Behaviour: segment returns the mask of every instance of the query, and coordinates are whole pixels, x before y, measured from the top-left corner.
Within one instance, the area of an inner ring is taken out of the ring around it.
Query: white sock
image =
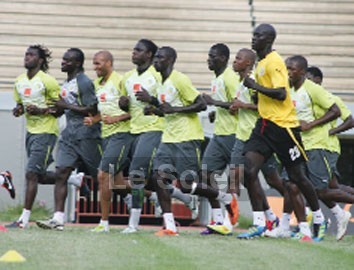
[[[219,223],[222,224],[223,222],[224,217],[223,216],[221,208],[213,208],[212,211],[212,218],[215,223]]]
[[[305,209],[305,213],[307,217],[311,211],[310,207],[306,206]]]
[[[18,220],[18,221],[22,221],[23,224],[28,224],[29,222],[30,217],[31,213],[31,210],[28,210],[24,208],[20,217]]]
[[[173,190],[170,197],[175,198],[181,201],[185,204],[189,204],[190,203],[192,199],[190,194],[184,193],[178,188],[174,187],[173,186]]]
[[[266,226],[266,222],[264,212],[262,211],[254,211],[253,214],[253,225],[265,227]]]
[[[130,214],[129,220],[129,224],[128,226],[132,228],[137,229],[139,224],[140,217],[142,209],[141,208],[135,209],[137,208],[132,208]]]
[[[63,212],[58,211],[54,213],[53,218],[55,220],[62,224],[64,223],[64,212]]]
[[[300,222],[299,225],[299,229],[301,233],[307,236],[312,237],[311,231],[308,223],[306,222]]]
[[[129,213],[132,207],[132,196],[129,192],[123,199],[123,200],[125,203],[127,207],[127,211],[128,209]]]
[[[321,209],[316,210],[318,211],[313,211],[313,223],[316,224],[320,224],[324,222],[324,220],[325,220],[322,212]]]
[[[268,209],[264,212],[267,220],[272,221],[276,220],[277,217],[276,216],[270,207],[269,209]]]
[[[3,185],[5,180],[3,175],[0,175],[0,186]]]
[[[343,216],[345,211],[337,204],[332,208],[330,209],[333,214],[338,221],[342,216]]]
[[[232,195],[221,191],[220,192],[219,190],[218,195],[216,199],[221,202],[225,204],[226,205],[230,204],[232,200]]]
[[[175,223],[174,217],[172,213],[165,213],[164,212],[163,217],[165,223],[166,229],[170,230],[174,232],[178,232],[177,231]]]
[[[288,231],[290,230],[290,226],[291,214],[287,213],[284,212],[281,219],[281,228],[284,230]]]
[[[223,223],[223,225],[231,231],[233,230],[233,225],[232,225],[230,220],[229,217],[228,213],[226,210],[225,217]]]
[[[109,226],[109,221],[107,220],[102,220],[101,218],[100,223],[100,225],[104,226],[104,228],[108,228]]]
[[[156,192],[152,192],[149,198],[150,200],[150,201],[154,202],[158,201],[158,198]]]
[[[81,187],[83,181],[84,175],[84,173],[83,172],[75,173],[74,172],[69,176],[68,180],[68,184],[71,184],[77,187]]]

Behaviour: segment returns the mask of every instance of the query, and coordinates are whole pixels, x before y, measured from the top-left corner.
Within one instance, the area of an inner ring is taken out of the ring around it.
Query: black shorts
[[[256,125],[252,132],[250,139],[246,143],[244,149],[244,153],[251,152],[257,152],[264,156],[267,160],[274,152],[285,167],[297,164],[306,161],[307,159],[303,146],[300,134],[300,128],[285,128],[281,127],[270,121],[262,118],[259,118],[256,123]]]

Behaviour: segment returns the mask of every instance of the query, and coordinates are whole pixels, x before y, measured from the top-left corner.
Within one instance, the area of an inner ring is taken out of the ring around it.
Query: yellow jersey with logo
[[[232,69],[228,67],[224,71],[223,73],[213,79],[211,83],[211,95],[214,100],[225,102],[232,102],[236,95],[236,90],[239,83],[239,77]],[[237,122],[237,115],[231,115],[228,109],[226,109],[216,106],[216,115],[214,127],[214,135],[230,135],[235,134],[236,130]]]
[[[122,81],[121,86],[122,91],[125,95],[129,96],[130,100],[129,111],[131,115],[130,125],[132,134],[139,134],[144,132],[153,131],[162,131],[164,127],[164,118],[154,115],[144,115],[144,107],[148,105],[148,104],[137,100],[135,95],[142,87],[148,92],[150,96],[156,97],[157,95],[156,89],[161,81],[161,76],[152,65],[146,71],[141,74],[138,73],[136,69],[130,71],[125,74]]]
[[[99,83],[102,81],[102,77],[95,79],[94,83],[96,94],[98,101],[98,109],[102,117],[105,115],[112,116],[117,116],[122,115],[127,113],[119,108],[118,103],[121,96],[123,95],[120,89],[120,84],[122,77],[121,75],[114,71],[113,71],[107,81],[102,85]],[[104,124],[102,121],[101,134],[102,138],[105,138],[113,134],[120,132],[130,132],[130,125],[129,120],[125,120],[127,121],[123,121],[111,124]]]
[[[164,143],[176,143],[194,140],[204,140],[204,134],[198,113],[173,113],[171,114],[165,114],[165,128],[163,132],[162,141]],[[159,103],[167,102],[174,107],[184,107],[193,104],[196,99],[200,94],[192,84],[191,80],[187,76],[180,72],[173,70],[169,77],[163,82],[157,90]]]
[[[258,93],[258,108],[260,116],[265,119],[269,120],[284,128],[288,127],[290,128],[300,126],[296,116],[296,112],[291,100],[289,92],[288,74],[286,66],[282,58],[276,51],[272,51],[263,59],[258,62],[255,71],[255,78],[257,83],[266,88],[286,88],[286,96],[285,100],[278,100],[269,97],[259,92]]]
[[[52,100],[58,100],[60,92],[60,87],[56,79],[43,71],[39,71],[32,79],[29,79],[26,73],[21,74],[15,81],[14,90],[14,99],[18,104],[22,104],[25,108],[29,105],[34,105],[42,109],[47,108],[53,103]],[[36,134],[48,133],[58,135],[59,131],[57,120],[55,117],[49,114],[43,115],[29,115],[25,110],[26,123],[26,127],[29,133]]]
[[[302,120],[307,122],[311,122],[322,117],[335,102],[332,95],[322,87],[320,85],[316,84],[311,81],[306,79],[302,85],[298,90],[291,88],[291,97],[296,108],[297,115],[299,120]],[[325,123],[327,124],[317,126],[306,131],[301,132],[302,140],[305,150],[320,149],[328,149],[329,135],[329,123]]]

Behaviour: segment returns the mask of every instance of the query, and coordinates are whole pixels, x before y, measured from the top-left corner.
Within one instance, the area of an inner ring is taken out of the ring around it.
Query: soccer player
[[[129,180],[132,187],[133,206],[130,212],[129,223],[128,227],[121,232],[124,233],[133,233],[137,231],[143,202],[144,193],[155,206],[155,216],[161,215],[161,209],[157,197],[156,192],[150,192],[154,189],[151,177],[153,172],[152,167],[154,157],[158,146],[161,140],[162,132],[165,126],[165,122],[162,116],[154,115],[144,114],[144,109],[154,97],[156,99],[157,93],[156,91],[161,82],[161,76],[155,69],[152,64],[154,56],[157,50],[157,46],[150,40],[146,39],[142,39],[138,41],[133,50],[132,57],[132,62],[136,65],[136,69],[131,70],[124,75],[122,82],[122,91],[128,94],[120,98],[120,104],[124,108],[128,107],[131,117],[131,133],[137,136],[133,146],[133,153],[131,163],[129,169]],[[171,196],[184,202],[189,207],[192,212],[192,217],[197,214],[197,209],[195,206],[195,197],[188,194],[184,194],[177,188],[171,185]]]
[[[174,66],[177,56],[176,51],[170,47],[161,47],[155,55],[154,62],[154,66],[159,73],[160,71],[162,78],[162,84],[157,91],[158,95],[156,99],[150,102],[158,108],[152,109],[156,113],[163,113],[165,118],[165,128],[163,132],[162,139],[157,151],[154,162],[157,194],[163,211],[163,217],[165,224],[165,228],[157,233],[157,235],[177,235],[177,231],[173,215],[171,209],[171,193],[169,189],[172,180],[176,179],[184,193],[194,194],[208,198],[215,198],[224,203],[229,213],[232,226],[236,223],[238,215],[236,197],[229,194],[219,191],[203,183],[198,183],[200,148],[201,142],[204,138],[202,127],[197,113],[206,109],[206,104],[187,76],[175,70]]]
[[[207,104],[216,107],[214,129],[214,134],[212,138],[209,142],[205,150],[202,161],[202,180],[210,187],[218,188],[215,178],[215,174],[221,175],[229,164],[230,162],[231,150],[235,141],[235,134],[237,122],[237,116],[234,114],[230,114],[229,109],[236,94],[236,89],[239,83],[238,76],[232,69],[227,66],[230,54],[230,50],[225,44],[217,43],[212,46],[209,50],[207,63],[210,70],[214,72],[214,77],[211,83],[211,95],[204,94],[203,97]],[[212,225],[222,225],[224,221],[224,217],[220,205],[219,201],[214,198],[209,199],[212,210]],[[229,235],[232,231],[232,227],[228,226],[221,232]],[[200,233],[204,235],[213,233],[213,230],[208,228]]]
[[[329,138],[331,142],[330,145],[331,149],[329,149],[327,158],[331,165],[332,173],[332,178],[329,183],[329,188],[339,188],[349,193],[354,194],[354,188],[347,185],[339,184],[337,179],[340,175],[337,168],[337,162],[341,151],[340,147],[340,143],[337,134],[338,134],[354,127],[354,120],[350,110],[344,103],[340,97],[333,95],[335,101],[341,112],[341,117],[342,122],[339,126],[335,120],[330,123],[331,127],[329,131]],[[312,66],[307,69],[306,78],[320,85],[321,85],[323,78],[323,73],[318,67]]]
[[[286,63],[289,74],[289,78],[291,85],[291,97],[295,105],[296,110],[301,126],[303,141],[308,158],[307,167],[308,176],[316,190],[319,198],[329,208],[336,218],[338,227],[337,234],[337,240],[343,239],[351,214],[345,211],[338,206],[335,202],[341,202],[354,203],[354,197],[351,195],[338,189],[329,189],[328,184],[332,177],[332,173],[326,155],[326,150],[328,150],[330,141],[329,136],[330,122],[340,116],[340,110],[331,94],[318,84],[306,79],[307,61],[303,56],[298,55],[287,58]],[[319,241],[323,240],[324,235],[319,234],[314,240]]]
[[[316,193],[305,173],[306,159],[306,155],[303,149],[301,138],[298,128],[299,124],[296,116],[296,112],[290,96],[287,70],[284,62],[281,57],[272,47],[276,36],[276,32],[273,26],[269,24],[259,24],[253,32],[252,47],[256,52],[259,60],[255,70],[255,80],[249,77],[244,78],[244,86],[256,91],[258,99],[258,110],[260,115],[249,139],[244,146],[244,151],[246,159],[245,170],[245,179],[256,220],[263,225],[255,226],[260,236],[264,231],[265,222],[264,213],[265,209],[263,204],[265,195],[258,179],[258,172],[268,158],[275,153],[286,169],[289,176],[290,180],[296,184],[309,203],[314,215],[314,223],[316,227],[315,237],[317,237],[320,225],[325,226],[324,217],[320,208]],[[311,231],[305,217],[300,222],[301,241],[312,241],[311,236]],[[246,238],[248,237],[245,233],[241,238]],[[254,233],[254,228],[249,233]]]
[[[99,51],[94,56],[93,61],[94,69],[98,77],[94,82],[97,98],[99,102],[98,106],[99,114],[92,116],[85,117],[85,125],[90,126],[101,121],[102,125],[103,153],[101,162],[99,168],[98,176],[101,208],[101,219],[99,224],[91,231],[100,233],[109,231],[109,216],[112,193],[115,183],[119,183],[124,186],[123,171],[129,164],[128,155],[133,142],[134,138],[130,133],[130,114],[123,111],[118,107],[118,102],[123,93],[120,87],[122,76],[113,70],[113,55],[108,51]],[[127,190],[123,188],[117,190],[123,197],[127,197]],[[110,182],[110,173],[114,174],[114,184]],[[110,164],[113,164],[113,173],[110,169]]]
[[[156,44],[147,39],[140,39],[134,47],[132,55],[132,61],[136,66],[136,68],[124,74],[121,84],[121,90],[124,95],[120,97],[119,103],[123,109],[127,110],[131,114],[130,127],[130,131],[135,137],[132,149],[132,156],[129,171],[129,182],[131,186],[132,200],[132,208],[130,212],[128,227],[123,230],[122,233],[133,233],[137,231],[139,223],[144,197],[144,192],[148,194],[155,206],[159,205],[156,194],[143,189],[145,188],[151,190],[151,185],[150,181],[152,169],[152,162],[158,145],[160,141],[164,122],[161,117],[154,115],[144,115],[144,108],[147,104],[140,99],[141,94],[145,97],[156,96],[156,89],[160,81],[160,76],[155,70],[152,65],[152,59],[157,50]]]
[[[7,171],[4,171],[0,173],[0,186],[4,187],[9,193],[11,198],[14,199],[16,194],[15,191],[15,187],[13,184],[12,180],[12,176],[11,172]]]
[[[14,98],[17,104],[13,111],[13,116],[18,117],[24,114],[26,118],[26,127],[27,131],[26,138],[27,163],[25,176],[26,180],[25,198],[23,211],[18,220],[5,226],[8,228],[27,228],[28,226],[32,208],[37,192],[39,180],[46,174],[46,170],[49,164],[53,161],[52,156],[52,151],[56,142],[59,131],[56,118],[53,114],[51,107],[55,101],[59,98],[60,87],[55,78],[46,73],[49,67],[48,65],[51,58],[51,53],[46,47],[39,45],[32,45],[27,48],[24,59],[24,65],[28,72],[22,74],[16,79],[14,89]]]
[[[235,192],[240,193],[239,186],[240,180],[243,180],[243,171],[245,162],[245,158],[243,154],[243,150],[245,143],[249,138],[259,116],[257,106],[253,97],[254,93],[252,89],[249,89],[242,84],[245,77],[252,73],[253,68],[256,58],[255,53],[249,49],[243,48],[238,51],[233,64],[233,68],[240,76],[240,83],[236,92],[236,98],[230,108],[231,111],[237,114],[238,119],[238,123],[236,131],[236,140],[231,153],[231,175],[233,176]],[[269,185],[279,191],[284,197],[284,214],[281,222],[281,226],[286,223],[289,224],[290,220],[290,215],[293,209],[287,190],[284,187],[277,170],[279,165],[274,156],[272,156],[261,168],[266,180]],[[273,229],[279,225],[279,219],[275,216],[265,197],[263,202],[265,210],[264,213],[267,219],[267,223],[266,223],[268,231],[273,231]],[[254,225],[264,226],[257,218],[258,213],[254,213]],[[247,237],[251,238],[258,235],[258,230],[254,230],[255,235],[247,233]],[[256,229],[258,227],[252,227],[252,229]]]
[[[78,167],[79,163],[82,162],[91,176],[97,179],[97,170],[101,155],[100,148],[101,141],[100,136],[100,124],[95,124],[90,126],[84,125],[84,117],[90,114],[95,114],[97,110],[97,101],[94,90],[94,87],[90,79],[85,75],[83,66],[85,57],[81,49],[77,48],[70,48],[63,55],[61,66],[61,70],[67,74],[67,78],[62,85],[59,100],[55,102],[56,109],[64,110],[66,118],[66,127],[62,132],[59,140],[56,161],[54,197],[55,203],[55,211],[52,219],[41,221],[37,221],[36,224],[43,229],[64,230],[64,212],[65,202],[67,195],[67,181],[73,170]],[[46,177],[53,177],[53,174]]]

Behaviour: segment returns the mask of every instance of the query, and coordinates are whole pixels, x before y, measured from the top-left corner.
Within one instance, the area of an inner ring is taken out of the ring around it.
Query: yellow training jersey
[[[23,105],[25,109],[29,105],[34,105],[40,108],[47,108],[54,102],[51,100],[57,100],[59,97],[60,87],[55,78],[40,70],[32,79],[28,78],[25,72],[16,79],[14,89],[14,98],[17,103]],[[54,116],[49,114],[43,115],[29,115],[25,110],[25,116],[27,121],[26,125],[27,131],[33,134],[49,133],[58,135],[59,131],[57,120]]]
[[[289,92],[288,76],[287,69],[283,60],[279,54],[274,50],[263,59],[257,63],[255,74],[256,82],[262,86],[268,88],[286,88],[286,98],[282,101],[271,98],[258,92],[258,108],[260,116],[263,118],[271,121],[282,127],[293,127],[300,126],[296,116],[296,112],[291,100]]]
[[[173,113],[165,115],[165,127],[162,138],[162,142],[167,143],[176,143],[197,140],[204,140],[204,135],[201,123],[197,113]],[[157,90],[158,95],[158,99],[160,103],[168,102],[172,107],[181,107],[191,105],[200,94],[199,93],[192,84],[191,80],[185,75],[175,70],[170,75]]]
[[[214,100],[225,102],[232,102],[236,95],[236,90],[238,86],[239,82],[239,76],[230,68],[226,68],[223,73],[213,79],[211,83],[211,95]],[[235,134],[236,130],[237,120],[237,115],[231,115],[228,109],[225,109],[220,107],[216,107],[216,117],[214,127],[214,135],[230,135]]]
[[[98,108],[100,112],[101,116],[107,115],[110,116],[117,116],[122,115],[126,113],[119,108],[118,104],[119,98],[123,95],[119,87],[122,77],[121,75],[114,71],[113,72],[105,83],[106,84],[101,85],[100,82],[103,78],[97,78],[94,82],[95,89],[98,102]],[[130,131],[130,124],[128,119],[127,121],[123,121],[112,124],[104,124],[102,121],[102,126],[101,130],[103,139],[113,134],[120,132],[126,132]]]
[[[164,118],[154,115],[144,115],[144,109],[148,104],[137,100],[135,95],[142,87],[148,92],[150,96],[156,97],[157,95],[156,89],[159,85],[161,81],[161,75],[157,72],[153,66],[150,66],[146,71],[141,74],[138,73],[136,69],[131,70],[124,75],[121,85],[122,92],[126,94],[130,99],[129,112],[131,115],[130,125],[132,134],[140,134],[144,132],[155,131],[159,131],[163,130],[164,126]]]

